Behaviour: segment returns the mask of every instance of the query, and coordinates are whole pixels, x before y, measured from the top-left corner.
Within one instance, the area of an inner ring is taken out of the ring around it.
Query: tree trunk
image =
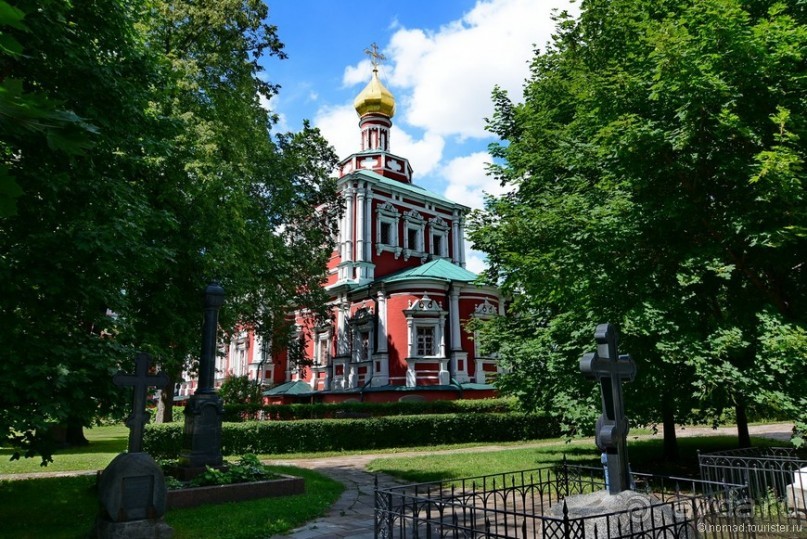
[[[735,405],[736,420],[738,435],[738,446],[741,448],[746,448],[751,447],[751,443],[745,404],[741,402]]]
[[[66,426],[65,441],[68,447],[76,447],[89,445],[89,442],[84,435],[82,422],[72,419],[68,419]]]
[[[173,411],[174,383],[175,377],[171,374],[165,371],[168,376],[169,382],[165,389],[160,390],[157,405],[155,423],[169,423],[173,422]]]
[[[663,452],[665,460],[670,461],[677,461],[679,457],[679,453],[675,428],[675,415],[672,403],[667,395],[662,396],[662,413],[664,438],[663,443]]]

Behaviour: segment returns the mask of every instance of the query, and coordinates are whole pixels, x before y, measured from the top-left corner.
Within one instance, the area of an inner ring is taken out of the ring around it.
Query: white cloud
[[[555,26],[550,17],[552,7],[570,7],[567,0],[536,1],[532,0],[481,0],[462,19],[428,33],[420,29],[399,29],[392,37],[386,50],[391,66],[390,85],[411,94],[404,118],[410,124],[443,136],[486,137],[483,118],[492,115],[491,91],[496,84],[508,91],[514,99],[521,100],[523,83],[529,74],[528,64],[534,54],[534,45],[543,49]]]
[[[273,95],[268,101],[264,96],[259,94],[259,105],[268,112],[273,113],[277,115],[278,121],[271,127],[271,131],[277,133],[281,133],[289,131],[289,128],[286,116],[282,113],[277,112],[280,108],[279,98],[277,94]]]
[[[483,253],[476,251],[468,249],[466,252],[466,269],[476,274],[480,274],[486,267],[486,262]]]
[[[314,119],[314,125],[319,127],[325,137],[335,149],[339,158],[344,158],[353,153],[360,151],[361,147],[361,138],[356,111],[350,103],[339,107],[326,107],[319,110]],[[443,138],[435,134],[427,133],[421,138],[416,138],[397,126],[393,125],[390,136],[390,149],[392,153],[408,158],[417,176],[425,175],[434,170],[440,162],[445,144]]]
[[[415,139],[406,132],[394,125],[390,135],[390,149],[392,153],[399,155],[408,159],[413,169],[416,178],[431,173],[437,166],[441,160],[445,143],[443,138],[433,133],[426,133],[421,139]]]
[[[483,207],[484,194],[500,195],[507,191],[499,182],[486,174],[486,165],[492,160],[487,152],[476,152],[469,155],[452,159],[446,166],[441,169],[440,174],[449,182],[443,195],[448,199],[458,201],[474,209],[479,209]]]
[[[360,150],[361,141],[357,113],[350,103],[342,106],[319,108],[313,120],[313,125],[319,128],[326,140],[335,148],[338,158],[341,159]]]

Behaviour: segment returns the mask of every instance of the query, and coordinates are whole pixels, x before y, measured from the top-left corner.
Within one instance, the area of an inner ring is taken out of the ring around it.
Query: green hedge
[[[526,415],[519,413],[493,413],[489,414],[439,414],[415,416],[394,416],[364,419],[285,421],[256,421],[237,423],[224,423],[222,431],[222,452],[225,456],[249,453],[264,454],[373,449],[475,442],[497,442],[536,439],[560,436],[560,429],[556,421],[539,415]],[[177,458],[182,448],[183,424],[159,424],[147,426],[144,437],[144,450],[156,458]]]
[[[240,421],[256,418],[262,410],[264,419],[280,420],[325,419],[338,418],[341,413],[349,416],[357,414],[378,417],[412,415],[461,413],[465,414],[488,413],[505,413],[517,411],[517,400],[500,398],[498,399],[463,400],[448,401],[444,400],[421,402],[397,402],[375,403],[354,402],[330,404],[300,404],[278,405],[238,404],[225,404],[225,421]]]

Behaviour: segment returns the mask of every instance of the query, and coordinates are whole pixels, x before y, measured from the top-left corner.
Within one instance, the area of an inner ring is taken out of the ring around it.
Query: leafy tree
[[[51,423],[70,423],[78,433],[100,415],[116,412],[126,400],[110,381],[115,369],[128,368],[136,350],[150,351],[163,370],[176,377],[198,352],[203,291],[209,280],[219,280],[229,295],[219,319],[224,330],[246,322],[265,335],[286,335],[288,306],[322,310],[321,282],[338,211],[332,169],[335,155],[318,131],[306,125],[302,131],[270,137],[273,116],[259,104],[276,90],[259,71],[258,59],[267,54],[284,55],[274,27],[266,25],[267,7],[260,1],[195,2],[165,1],[142,2],[42,0],[21,3],[11,10],[0,9],[9,30],[0,43],[24,43],[23,51],[1,52],[5,89],[11,88],[17,97],[0,92],[0,112],[13,121],[2,125],[2,165],[21,190],[15,209],[0,224],[0,276],[6,284],[0,302],[1,375],[8,385],[0,398],[0,431],[22,454],[49,457],[53,448],[45,432]]]
[[[484,335],[512,365],[512,374],[503,378],[502,387],[523,396],[525,404],[564,416],[570,428],[587,424],[597,406],[595,388],[579,375],[576,359],[591,346],[595,323],[610,321],[620,326],[623,349],[631,352],[639,364],[638,379],[628,390],[628,413],[640,422],[664,421],[667,454],[675,456],[674,420],[717,417],[726,406],[736,409],[741,444],[747,444],[746,410],[758,405],[795,414],[805,389],[792,383],[794,374],[805,370],[805,348],[797,346],[805,329],[805,240],[807,233],[804,178],[806,7],[794,2],[723,0],[688,1],[584,0],[579,20],[559,14],[556,35],[545,52],[536,54],[522,104],[513,104],[502,90],[494,91],[495,112],[488,127],[504,141],[490,148],[496,160],[490,171],[512,192],[486,201],[486,210],[473,216],[470,235],[476,247],[486,252],[491,264],[486,276],[514,298],[508,316],[489,325]]]
[[[175,0],[156,3],[156,10],[144,24],[149,45],[163,52],[169,74],[154,105],[154,113],[169,121],[167,152],[158,156],[161,176],[150,195],[151,203],[171,215],[173,224],[169,229],[153,229],[153,241],[169,250],[173,257],[149,278],[132,286],[138,311],[133,342],[150,347],[169,376],[176,380],[190,356],[198,355],[200,293],[208,279],[219,279],[228,295],[219,323],[229,329],[238,323],[249,325],[275,346],[282,346],[288,323],[287,314],[291,305],[322,312],[325,298],[321,288],[338,212],[335,181],[328,176],[337,161],[334,152],[317,130],[306,124],[300,133],[280,134],[273,140],[267,135],[275,118],[260,105],[271,98],[278,89],[264,80],[258,60],[267,55],[286,57],[275,27],[265,24],[269,8],[259,0],[206,1],[191,3]],[[165,419],[171,420],[171,394],[165,393],[162,400]]]
[[[148,90],[157,66],[132,27],[135,14],[128,4],[103,0],[76,3],[56,0],[1,7],[19,18],[3,37],[25,45],[21,52],[2,56],[4,108],[8,116],[3,123],[2,164],[21,189],[15,210],[0,223],[0,278],[5,283],[0,306],[0,346],[3,356],[0,374],[7,383],[0,400],[0,430],[28,456],[38,453],[48,456],[52,447],[45,433],[52,422],[66,424],[76,439],[81,442],[81,427],[98,415],[113,411],[122,399],[109,380],[123,358],[132,356],[112,337],[125,330],[124,319],[109,316],[109,312],[127,312],[126,296],[120,293],[132,279],[154,267],[154,261],[163,258],[160,248],[144,241],[146,228],[165,221],[148,204],[143,193],[143,180],[151,171],[143,156],[140,134],[152,130],[147,114]]]
[[[248,376],[230,376],[223,381],[218,391],[219,396],[221,397],[225,404],[246,404],[251,403],[260,404],[262,401],[262,387],[254,381],[250,380]]]

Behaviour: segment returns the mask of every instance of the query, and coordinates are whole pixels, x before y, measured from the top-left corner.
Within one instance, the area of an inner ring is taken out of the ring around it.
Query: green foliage
[[[250,422],[240,423],[224,423],[222,433],[222,454],[227,455],[247,453],[276,454],[299,452],[374,449],[474,442],[494,442],[537,439],[558,436],[559,430],[556,423],[547,417],[533,414],[508,413],[502,414],[440,414],[417,416],[396,416],[363,419]],[[157,458],[177,458],[182,446],[182,428],[178,424],[149,425],[144,436],[144,450]]]
[[[246,376],[230,376],[225,379],[218,390],[218,394],[226,404],[235,405],[246,405],[258,403],[262,402],[262,389],[260,385],[251,380]]]
[[[207,466],[205,471],[191,480],[188,486],[194,487],[263,481],[277,477],[277,475],[270,471],[270,468],[262,464],[255,455],[248,454],[242,456],[237,463],[227,465],[225,469],[217,469]]]
[[[331,404],[320,404],[260,405],[253,404],[239,405],[227,405],[225,399],[225,421],[238,421],[257,418],[259,414],[265,419],[276,420],[326,419],[356,416],[366,416],[379,417],[397,415],[445,414],[454,413],[504,413],[518,411],[518,402],[514,399],[486,399],[482,400],[471,400],[373,403],[367,402],[351,402]]]
[[[717,418],[725,408],[769,406],[803,418],[805,386],[795,383],[807,360],[802,341],[807,313],[805,168],[807,125],[804,110],[807,13],[799,2],[589,0],[583,3],[579,20],[560,13],[554,40],[534,60],[523,103],[514,104],[502,90],[494,90],[495,111],[488,128],[503,140],[490,148],[496,160],[489,172],[511,191],[487,200],[485,211],[474,213],[469,228],[474,247],[487,253],[490,266],[485,277],[513,298],[507,315],[480,328],[484,345],[496,350],[511,370],[497,381],[501,389],[518,396],[528,408],[555,414],[570,431],[589,423],[600,408],[597,388],[578,373],[577,359],[594,345],[592,335],[596,324],[608,321],[620,327],[622,350],[631,353],[639,367],[636,383],[627,386],[627,413],[636,422]]]
[[[289,305],[322,313],[325,295],[321,288],[338,213],[335,182],[329,175],[336,160],[333,151],[317,130],[306,125],[300,133],[269,134],[275,117],[261,105],[277,92],[258,65],[263,56],[285,57],[275,27],[267,24],[268,7],[259,0],[201,1],[160,0],[144,5],[116,0],[0,2],[0,64],[3,74],[0,93],[0,277],[7,284],[0,299],[1,348],[0,376],[8,382],[0,398],[0,437],[17,447],[17,455],[50,457],[53,447],[45,433],[48,423],[88,426],[98,417],[120,417],[127,394],[112,385],[111,376],[118,368],[130,369],[136,350],[148,351],[174,382],[198,351],[200,296],[208,281],[218,279],[229,295],[220,315],[221,328],[231,334],[239,324],[248,324],[277,346],[283,346]]]

